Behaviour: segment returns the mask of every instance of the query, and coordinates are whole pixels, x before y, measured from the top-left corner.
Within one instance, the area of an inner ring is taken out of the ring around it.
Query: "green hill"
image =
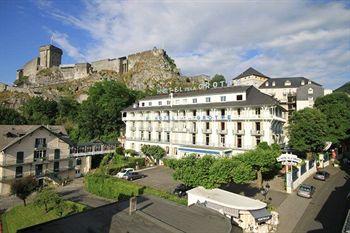
[[[338,92],[347,92],[345,93],[350,94],[350,82],[348,82],[346,83],[340,87],[333,91]]]

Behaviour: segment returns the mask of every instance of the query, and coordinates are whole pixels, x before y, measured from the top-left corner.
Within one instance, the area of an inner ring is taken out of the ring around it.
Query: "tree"
[[[34,97],[30,99],[19,109],[22,111],[23,116],[27,119],[29,124],[54,124],[58,111],[57,107],[57,103],[53,100],[45,100],[44,98],[40,97]]]
[[[112,80],[106,80],[96,83],[94,86],[90,87],[88,94],[89,96],[87,100],[82,102],[77,119],[77,126],[73,135],[82,141],[87,141],[98,138],[108,140],[116,140],[120,130],[125,125],[122,121],[121,111],[127,107],[134,103],[139,94],[135,91],[130,89],[123,83]]]
[[[7,125],[19,125],[26,124],[26,120],[19,112],[14,109],[8,108],[0,104],[0,124]]]
[[[224,76],[220,74],[215,74],[212,78],[209,83],[210,83],[210,86],[212,86],[214,82],[217,82],[219,87],[221,86],[221,82],[223,82],[223,86],[227,86],[226,80]]]
[[[162,159],[165,155],[166,154],[165,150],[161,147],[160,146],[156,146],[144,145],[143,147],[142,145],[141,151],[148,157],[152,157],[157,160],[158,160]]]
[[[333,91],[336,92],[344,92],[348,94],[350,94],[350,82],[348,82],[346,83],[340,87]]]
[[[255,150],[251,150],[241,155],[240,154],[238,158],[236,158],[245,164],[251,167],[256,175],[257,179],[257,185],[260,189],[262,186],[262,180],[263,182],[262,174],[269,171],[273,170],[276,163],[277,163],[276,158],[280,155],[280,151],[278,147],[276,146],[271,147],[265,142],[263,142],[259,144]],[[248,167],[244,167],[242,164],[240,169],[248,170]]]
[[[71,97],[60,97],[57,104],[57,109],[58,111],[56,121],[59,124],[64,123],[67,121],[74,121],[78,114],[80,105],[79,104],[76,100]]]
[[[62,198],[59,198],[55,200],[55,204],[54,208],[57,214],[61,217],[63,216],[65,210],[69,208],[67,204]]]
[[[26,206],[26,200],[29,195],[33,192],[34,192],[38,184],[37,183],[37,182],[33,176],[27,176],[29,177],[22,178],[13,182],[11,185],[11,194],[16,196],[23,200],[24,206]]]
[[[327,125],[327,141],[331,141],[334,144],[338,146],[343,141],[350,137],[350,97],[346,94],[342,92],[337,92],[330,94],[323,97],[317,98],[315,102],[315,108],[319,109],[325,116]]]
[[[327,140],[327,124],[325,115],[317,109],[306,108],[296,112],[295,111],[290,120],[290,124],[288,129],[289,135],[289,145],[300,152],[317,152],[321,150]]]
[[[49,211],[49,205],[54,206],[60,197],[58,195],[52,188],[45,188],[41,190],[40,190],[36,196],[34,200],[34,204],[40,206],[44,206],[46,213],[50,212]]]

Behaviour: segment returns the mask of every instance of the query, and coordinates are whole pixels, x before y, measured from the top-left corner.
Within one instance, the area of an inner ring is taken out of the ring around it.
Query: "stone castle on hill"
[[[106,59],[95,61],[88,63],[66,64],[61,64],[61,60],[63,52],[61,49],[53,45],[50,44],[39,47],[39,56],[26,63],[22,68],[17,70],[16,81],[24,77],[28,80],[29,84],[40,84],[51,83],[57,81],[74,80],[84,78],[92,74],[104,71],[112,71],[118,74],[126,73],[134,68],[137,63],[145,63],[152,58],[169,58],[163,49],[157,49],[156,47],[151,50],[141,52],[118,58]],[[42,79],[40,76],[48,76],[53,72],[55,72],[55,80]],[[173,66],[167,67],[169,72],[179,73],[174,62]],[[46,71],[51,69],[51,72]]]

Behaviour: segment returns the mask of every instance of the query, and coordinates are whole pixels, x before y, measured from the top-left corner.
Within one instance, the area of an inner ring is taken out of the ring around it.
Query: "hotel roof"
[[[257,89],[253,86],[231,86],[233,87],[220,88],[204,90],[181,93],[176,94],[187,94],[183,96],[209,95],[214,93],[218,93],[222,94],[226,93],[245,92],[247,93],[246,100],[242,101],[215,102],[209,103],[195,104],[175,105],[171,106],[167,105],[157,106],[147,106],[141,107],[139,106],[135,107],[132,105],[123,110],[124,112],[131,111],[141,111],[160,110],[193,109],[197,108],[204,109],[202,108],[221,107],[237,107],[252,106],[275,105],[279,105],[278,101],[272,97],[268,95],[263,93]],[[141,101],[149,99],[144,98]],[[169,98],[169,96],[167,93],[166,97]],[[153,99],[159,99],[154,97]]]
[[[254,68],[251,67],[249,68],[245,71],[236,77],[232,79],[235,80],[240,79],[245,77],[253,75],[255,76],[264,77],[269,79],[269,77],[254,69]]]
[[[321,85],[308,79],[304,77],[285,77],[281,78],[273,78],[266,81],[258,88],[264,89],[275,88],[294,88],[302,86],[303,86],[301,83],[303,80],[305,84],[304,85],[308,84],[309,81],[313,84],[320,86],[322,86]],[[286,86],[285,83],[286,81],[290,81],[291,85]],[[274,81],[275,85],[273,86],[272,84]],[[268,87],[267,85],[266,87],[266,83],[269,83]]]

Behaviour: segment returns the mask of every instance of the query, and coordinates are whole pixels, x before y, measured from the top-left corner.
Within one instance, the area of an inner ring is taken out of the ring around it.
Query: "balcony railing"
[[[48,146],[47,145],[46,143],[39,143],[35,144],[34,148],[35,146],[35,149],[44,149]]]
[[[264,133],[264,131],[262,130],[251,130],[251,134],[254,135],[263,135]]]
[[[187,132],[187,129],[185,128],[180,127],[178,128],[175,127],[175,129],[174,127],[172,131],[174,132],[178,132],[183,133]]]
[[[241,135],[245,133],[245,130],[241,129],[241,130],[234,129],[233,132],[233,134]]]
[[[217,133],[220,134],[227,134],[228,130],[227,132],[227,129],[217,129]]]
[[[206,133],[212,133],[212,129],[203,129],[203,132]]]
[[[48,160],[47,157],[37,157],[39,158],[34,158],[33,161],[35,163],[42,163],[47,161]]]

